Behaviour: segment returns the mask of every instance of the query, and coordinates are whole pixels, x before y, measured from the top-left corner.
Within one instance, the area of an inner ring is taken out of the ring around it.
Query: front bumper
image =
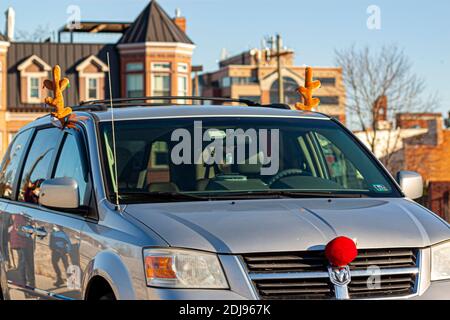
[[[419,300],[450,300],[450,280],[445,280],[447,281],[439,281],[431,282],[430,286],[424,291],[421,295],[413,297],[410,299]]]
[[[240,300],[244,299],[251,300],[255,300],[259,299],[258,295],[241,262],[238,257],[229,255],[220,255],[220,259],[223,267],[226,272],[228,282],[231,290],[213,290],[191,289],[171,289],[147,288],[147,299],[158,300]],[[429,262],[430,260],[430,251],[425,249],[421,254],[421,264],[419,282],[416,291],[413,295],[404,297],[388,297],[385,299],[395,299],[402,300],[406,299],[423,300],[450,300],[450,280],[440,281],[430,281],[429,275],[431,267]],[[374,300],[384,300],[382,296]]]
[[[245,300],[250,298],[248,298],[230,290],[192,290],[170,289],[162,289],[148,288],[149,299],[156,300]],[[418,300],[450,300],[450,281],[438,281],[436,282],[432,282],[426,291],[422,295],[418,295],[405,299]]]

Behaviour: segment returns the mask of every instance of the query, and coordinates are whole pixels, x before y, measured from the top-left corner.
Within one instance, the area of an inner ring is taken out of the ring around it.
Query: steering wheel
[[[270,179],[267,184],[270,186],[281,179],[286,177],[300,175],[304,175],[305,173],[305,172],[299,169],[287,169],[280,172]]]

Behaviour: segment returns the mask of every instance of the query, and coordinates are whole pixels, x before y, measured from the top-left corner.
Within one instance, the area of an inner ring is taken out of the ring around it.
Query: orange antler
[[[56,65],[53,69],[53,81],[49,80],[44,80],[44,87],[51,91],[54,93],[54,97],[49,97],[45,98],[45,103],[55,108],[55,112],[52,112],[52,116],[53,116],[59,119],[62,119],[69,115],[72,111],[72,109],[68,107],[66,109],[64,99],[63,92],[70,84],[68,78],[61,79],[61,70],[59,65]]]
[[[313,91],[321,87],[321,83],[319,80],[313,81],[313,71],[311,67],[307,67],[305,73],[305,86],[298,87],[298,91],[304,99],[304,103],[296,103],[295,108],[299,110],[307,111],[311,111],[312,109],[317,107],[320,103],[320,98],[313,98]]]
[[[72,109],[69,107],[65,107],[65,103],[64,99],[63,92],[66,88],[70,86],[69,79],[65,78],[61,79],[61,69],[59,65],[55,65],[53,69],[53,81],[49,80],[44,80],[44,87],[53,92],[53,97],[49,97],[45,98],[45,103],[50,106],[51,106],[56,110],[50,114],[53,118],[52,121],[54,124],[62,129],[67,128],[76,128],[75,124],[80,120],[84,120],[86,117],[78,117],[72,113]]]

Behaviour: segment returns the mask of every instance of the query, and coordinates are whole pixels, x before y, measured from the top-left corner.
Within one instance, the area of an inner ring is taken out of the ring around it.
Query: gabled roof
[[[107,64],[102,61],[96,56],[92,54],[93,55],[91,55],[81,62],[80,62],[76,68],[77,71],[79,72],[84,70],[89,64],[93,63],[103,72],[107,72],[109,69]]]
[[[79,81],[77,67],[85,61],[101,61],[106,67],[107,53],[110,52],[111,66],[112,87],[113,97],[120,97],[120,79],[119,58],[115,44],[73,43],[48,43],[26,42],[12,42],[7,54],[8,76],[7,80],[8,84],[7,106],[9,111],[24,112],[49,112],[48,108],[43,109],[43,104],[23,104],[21,100],[21,75],[18,71],[19,65],[28,60],[31,52],[51,66],[59,64],[61,68],[63,76],[69,78],[71,85],[70,89],[64,91],[64,95],[66,103],[71,106],[76,105],[80,102],[79,91]],[[109,80],[107,76],[105,79],[105,99],[109,98]]]
[[[179,28],[168,15],[159,5],[155,0],[152,0],[128,29],[124,34],[119,41],[119,44],[134,43],[159,42],[168,42],[175,43],[173,42],[192,44],[193,43],[186,33]]]
[[[51,71],[52,69],[53,68],[35,54],[34,54],[28,58],[24,61],[18,65],[17,69],[18,71],[22,71],[26,68],[33,63],[35,63],[39,65],[44,71]]]

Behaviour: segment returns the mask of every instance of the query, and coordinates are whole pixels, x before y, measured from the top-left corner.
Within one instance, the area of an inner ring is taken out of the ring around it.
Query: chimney
[[[184,32],[186,32],[186,18],[181,16],[181,11],[178,7],[175,11],[175,17],[173,18],[173,22]]]
[[[391,122],[388,121],[388,101],[387,96],[383,95],[378,97],[376,101],[374,103],[372,112],[373,114],[373,119],[377,128],[377,129],[381,130],[390,129],[391,127]]]
[[[15,10],[11,7],[9,7],[5,13],[6,17],[6,28],[5,32],[10,42],[14,40],[15,24]]]
[[[431,144],[437,146],[443,143],[443,119],[441,114],[437,114],[434,119],[431,119],[427,120],[428,124],[428,130],[427,134],[428,138],[428,144]]]
[[[374,104],[374,111],[373,109],[375,121],[387,121],[388,103],[387,97],[385,95],[381,95],[383,96],[378,97]]]

